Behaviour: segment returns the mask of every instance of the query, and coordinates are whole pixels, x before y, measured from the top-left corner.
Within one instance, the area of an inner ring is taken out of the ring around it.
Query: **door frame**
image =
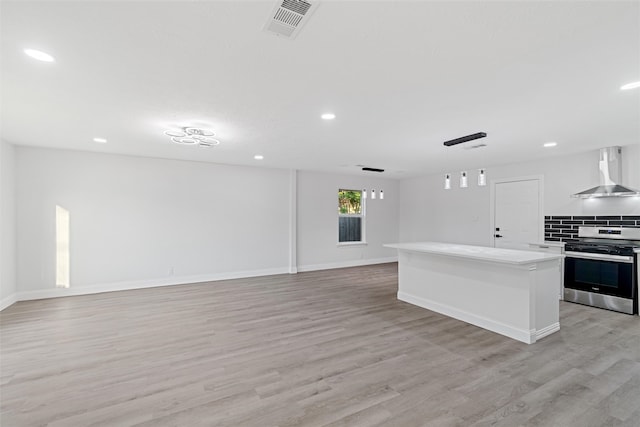
[[[540,226],[538,232],[538,243],[544,242],[544,175],[529,175],[525,176],[499,179],[492,179],[490,182],[490,239],[492,246],[495,247],[496,240],[495,236],[495,202],[496,184],[524,181],[538,181],[538,186],[539,190],[538,197],[538,216],[540,220]]]

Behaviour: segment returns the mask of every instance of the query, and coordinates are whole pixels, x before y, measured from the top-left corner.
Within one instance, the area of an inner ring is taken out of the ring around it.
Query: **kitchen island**
[[[466,322],[526,343],[530,344],[560,329],[558,291],[561,281],[561,266],[564,255],[547,253],[434,242],[384,244],[399,251],[399,278],[398,299]]]

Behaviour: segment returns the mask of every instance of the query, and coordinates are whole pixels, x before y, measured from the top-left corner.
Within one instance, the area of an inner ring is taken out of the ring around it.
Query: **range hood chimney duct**
[[[600,159],[599,163],[600,175],[600,185],[572,195],[572,197],[581,198],[604,197],[615,197],[640,196],[640,191],[629,188],[619,184],[621,180],[621,147],[609,147],[600,149]]]

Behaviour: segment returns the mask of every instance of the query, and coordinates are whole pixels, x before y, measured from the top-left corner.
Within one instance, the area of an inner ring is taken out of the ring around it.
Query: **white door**
[[[540,207],[540,180],[536,179],[519,180],[495,183],[494,212],[494,222],[493,239],[495,247],[504,248],[524,249],[528,248],[528,243],[540,242],[543,235],[543,220]]]

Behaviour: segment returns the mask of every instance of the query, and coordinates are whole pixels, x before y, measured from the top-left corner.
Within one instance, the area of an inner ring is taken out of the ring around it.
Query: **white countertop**
[[[502,263],[519,265],[559,259],[563,259],[565,255],[540,252],[518,250],[476,246],[458,244],[435,242],[416,242],[412,243],[403,243],[385,244],[384,247],[394,248],[407,251],[438,254],[455,257]]]
[[[553,247],[558,247],[562,248],[565,246],[565,242],[548,241],[545,241],[541,242],[529,242],[529,244],[542,246]]]

